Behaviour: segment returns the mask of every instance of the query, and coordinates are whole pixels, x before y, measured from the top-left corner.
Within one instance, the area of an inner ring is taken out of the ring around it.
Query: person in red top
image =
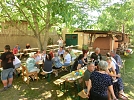
[[[56,50],[51,49],[49,53],[53,59],[55,51]]]
[[[17,54],[18,53],[18,49],[16,45],[13,50],[13,54]]]
[[[6,90],[10,87],[12,86],[13,77],[13,73],[14,69],[13,71],[14,67],[13,62],[15,59],[14,55],[11,51],[10,53],[10,46],[8,45],[7,44],[4,48],[4,52],[0,57],[0,59],[1,65],[3,69],[1,73],[1,79],[4,86],[5,87],[1,90],[0,91],[1,92]]]

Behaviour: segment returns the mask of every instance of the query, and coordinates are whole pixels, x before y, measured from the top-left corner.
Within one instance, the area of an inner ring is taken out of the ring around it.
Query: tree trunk
[[[43,47],[44,50],[47,50],[47,46],[49,35],[49,29],[46,29],[45,32],[44,40]]]
[[[40,50],[43,51],[43,48],[40,36],[38,36],[36,37],[37,41],[37,44]]]

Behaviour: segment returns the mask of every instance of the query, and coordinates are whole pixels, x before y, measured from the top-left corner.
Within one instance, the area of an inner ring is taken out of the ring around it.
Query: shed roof
[[[73,32],[83,32],[85,34],[122,34],[122,32],[118,31],[108,31],[96,30],[76,30]]]

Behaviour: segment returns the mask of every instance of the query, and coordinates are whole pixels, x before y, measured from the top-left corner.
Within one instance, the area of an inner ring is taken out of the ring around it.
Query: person
[[[87,53],[84,53],[84,58],[82,60],[84,64],[83,66],[86,66],[88,64]]]
[[[65,50],[65,54],[63,67],[64,66],[69,66],[71,62],[71,55],[70,55],[68,50]]]
[[[18,48],[15,46],[13,49],[13,54],[17,54],[18,52]]]
[[[83,64],[84,55],[82,54],[81,53],[75,61],[73,65],[72,66],[72,71],[78,70],[78,69],[82,68],[84,63]]]
[[[60,47],[59,51],[58,49],[58,56],[63,55],[65,52],[65,50],[63,50],[63,47]]]
[[[64,42],[61,36],[57,42],[59,43],[59,47],[63,47],[63,42]]]
[[[122,65],[122,60],[120,56],[113,51],[111,51],[110,54],[115,60],[119,67],[123,66]]]
[[[97,66],[100,60],[101,62],[102,58],[102,57],[100,53],[100,48],[96,48],[94,53],[92,53],[90,59],[91,57],[91,59],[95,64],[95,66]]]
[[[21,62],[15,55],[15,60],[13,62],[14,67],[15,65],[14,72],[16,75],[17,73],[17,69],[21,66]]]
[[[53,59],[55,51],[56,50],[51,49],[49,53]]]
[[[69,47],[69,52],[71,56],[71,60],[74,61],[76,58],[76,56],[73,51],[71,47]]]
[[[41,59],[45,61],[46,55],[46,51],[45,49],[41,55]]]
[[[111,62],[116,72],[116,74],[119,74],[120,70],[118,64],[117,64],[115,59],[111,56],[109,52],[106,54],[106,57],[110,58],[109,57],[111,58]]]
[[[30,56],[26,61],[26,66],[28,70],[28,72],[33,72],[37,71],[38,74],[40,71],[40,69],[35,66],[37,64],[35,59],[35,55],[32,53],[31,52]]]
[[[83,80],[85,81],[86,89],[88,85],[88,82],[90,78],[91,73],[93,72],[95,68],[94,63],[90,62],[92,63],[88,63],[87,65],[87,69],[84,73]]]
[[[36,63],[40,61],[41,59],[41,55],[39,53],[35,53],[34,56]]]
[[[124,88],[122,80],[120,77],[120,74],[116,74],[116,72],[114,66],[112,62],[112,60],[109,56],[106,60],[108,64],[108,67],[107,71],[108,75],[110,75],[113,79],[113,84],[114,82],[113,86],[115,94],[117,98],[120,98],[124,100],[127,100],[127,96],[125,94],[123,90]]]
[[[30,49],[31,47],[29,43],[26,44],[26,49]]]
[[[57,53],[54,53],[54,58],[53,56],[52,62],[54,66],[53,65],[53,69],[55,69],[54,73],[55,73],[55,77],[59,76],[58,75],[58,71],[56,69],[60,69],[61,68],[63,64],[60,62],[60,58],[59,58]]]
[[[113,86],[112,79],[106,72],[108,65],[109,64],[105,61],[100,61],[98,64],[99,71],[95,71],[91,73],[90,78],[88,82],[88,86],[87,95],[89,95],[89,100],[108,100],[108,93],[107,91],[109,90],[113,98],[113,100],[117,100],[117,99],[115,95],[113,90]]]
[[[47,54],[46,57],[45,62],[44,60],[43,71],[46,73],[51,73],[53,71],[52,68],[52,58],[50,54]]]
[[[0,91],[1,92],[5,91],[6,90],[12,86],[13,78],[13,73],[14,69],[13,71],[14,67],[13,62],[15,58],[13,53],[11,52],[10,51],[10,46],[9,45],[5,45],[4,49],[4,53],[1,55],[0,59],[1,65],[3,69],[1,73],[1,79],[4,86],[5,87],[1,90]]]
[[[19,51],[20,51],[20,47],[19,44],[16,44],[15,48],[16,46],[18,50]]]

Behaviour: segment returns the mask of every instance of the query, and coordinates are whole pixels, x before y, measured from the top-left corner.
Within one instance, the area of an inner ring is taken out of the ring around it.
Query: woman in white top
[[[59,43],[59,47],[63,47],[63,38],[62,40],[61,36],[57,42]]]

